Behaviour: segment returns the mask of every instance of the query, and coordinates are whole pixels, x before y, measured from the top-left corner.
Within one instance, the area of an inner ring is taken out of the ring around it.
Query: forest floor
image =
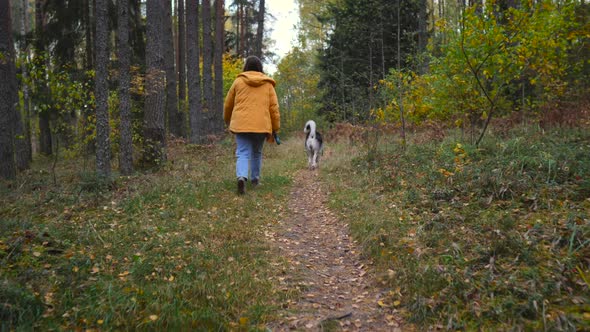
[[[273,330],[303,329],[313,331],[327,331],[335,329],[346,331],[401,331],[401,318],[394,309],[386,308],[380,298],[384,291],[378,285],[371,267],[371,260],[362,256],[362,250],[352,238],[347,224],[342,221],[327,207],[328,193],[318,175],[319,171],[301,170],[296,174],[288,205],[289,213],[274,233],[268,233],[268,238],[278,247],[278,253],[290,262],[290,271],[280,278],[282,287],[301,289],[300,296],[290,301],[285,309],[279,315],[281,321],[270,325]]]
[[[0,184],[0,330],[138,330],[279,331],[538,330],[572,331],[590,329],[590,130],[586,128],[559,128],[547,130],[533,126],[490,133],[479,147],[466,143],[462,132],[412,133],[410,142],[403,146],[395,136],[373,135],[351,136],[365,129],[347,126],[326,135],[327,147],[319,170],[308,171],[301,137],[286,138],[282,145],[265,145],[263,177],[259,187],[247,186],[246,195],[236,195],[234,141],[230,135],[214,145],[201,146],[171,141],[167,163],[158,169],[138,171],[130,177],[117,176],[109,183],[98,182],[89,163],[81,158],[62,159],[38,158],[32,169],[20,174],[16,182]]]

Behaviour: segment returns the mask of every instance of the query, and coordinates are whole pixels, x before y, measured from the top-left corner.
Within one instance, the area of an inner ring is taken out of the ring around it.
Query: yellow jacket
[[[267,140],[270,142],[274,141],[271,133],[280,130],[280,116],[277,97],[274,87],[276,82],[262,73],[254,71],[247,71],[239,74],[233,83],[226,97],[224,107],[224,120],[229,129],[233,133],[267,133]]]

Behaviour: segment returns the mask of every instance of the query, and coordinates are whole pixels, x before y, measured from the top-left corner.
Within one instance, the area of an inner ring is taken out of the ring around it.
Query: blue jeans
[[[262,133],[238,133],[235,135],[237,144],[236,153],[237,160],[236,163],[236,172],[237,178],[242,177],[246,179],[260,179],[260,172],[262,164],[262,150],[264,142],[266,138],[266,134]],[[250,170],[250,177],[249,174],[249,168]]]

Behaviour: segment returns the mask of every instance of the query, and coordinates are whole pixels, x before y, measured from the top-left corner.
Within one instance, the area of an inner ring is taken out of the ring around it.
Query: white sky
[[[275,45],[269,49],[281,57],[282,57],[291,50],[293,44],[296,40],[296,26],[299,20],[297,4],[292,0],[266,0],[266,10],[275,17],[275,21],[270,24],[273,24],[269,27],[273,29],[270,37],[275,41]],[[276,71],[276,66],[269,63],[265,65],[265,71],[271,74]]]

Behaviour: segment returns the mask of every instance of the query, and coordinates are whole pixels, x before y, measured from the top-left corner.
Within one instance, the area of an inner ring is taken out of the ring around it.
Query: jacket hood
[[[238,77],[240,77],[249,85],[255,87],[260,86],[266,83],[270,83],[274,88],[275,84],[275,81],[271,78],[262,73],[255,71],[247,71],[239,74]]]

